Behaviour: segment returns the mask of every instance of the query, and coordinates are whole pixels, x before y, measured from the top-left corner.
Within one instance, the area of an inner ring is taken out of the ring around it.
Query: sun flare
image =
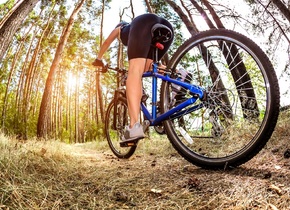
[[[77,87],[79,89],[83,87],[84,81],[84,77],[82,75],[71,72],[67,72],[66,79],[67,91],[72,92],[72,91],[76,91]]]

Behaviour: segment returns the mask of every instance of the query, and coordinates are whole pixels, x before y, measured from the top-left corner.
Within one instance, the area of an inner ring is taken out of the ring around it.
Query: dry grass
[[[70,145],[54,141],[41,142],[33,140],[22,142],[9,138],[0,135],[0,209],[186,209],[190,210],[223,209],[239,210],[248,209],[277,209],[281,210],[290,209],[290,159],[284,158],[283,154],[289,146],[290,126],[288,113],[281,118],[272,138],[265,149],[249,162],[236,169],[228,171],[209,171],[194,166],[180,157],[172,148],[167,139],[152,136],[150,140],[146,139],[140,143],[135,154],[128,160],[119,160],[113,156],[105,142]]]

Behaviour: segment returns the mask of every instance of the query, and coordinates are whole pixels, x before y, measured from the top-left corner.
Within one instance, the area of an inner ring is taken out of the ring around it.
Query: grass
[[[210,171],[199,168],[191,164],[179,156],[164,137],[152,136],[139,144],[135,154],[128,160],[119,160],[113,156],[105,141],[69,145],[58,141],[41,141],[31,140],[23,142],[0,134],[0,209],[150,209],[186,209],[190,210],[223,209],[239,210],[250,209],[274,209],[285,210],[290,208],[290,159],[284,158],[283,154],[289,146],[290,127],[289,123],[290,117],[288,112],[281,118],[271,139],[263,150],[255,157],[244,165],[229,171]]]

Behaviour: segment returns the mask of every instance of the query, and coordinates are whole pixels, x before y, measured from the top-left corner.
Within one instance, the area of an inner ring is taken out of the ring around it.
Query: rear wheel
[[[186,69],[189,77],[186,82],[200,86],[204,88],[205,98],[180,111],[180,115],[163,122],[168,137],[173,146],[185,159],[198,166],[215,169],[222,168],[234,167],[244,163],[256,155],[264,146],[271,136],[277,122],[279,111],[279,90],[278,81],[272,65],[265,53],[252,41],[241,34],[228,30],[210,30],[198,34],[188,40],[176,51],[168,65],[172,70]],[[163,82],[161,92],[161,105],[164,112],[183,101],[193,97],[189,92],[180,88],[174,99],[172,97],[172,89],[176,88],[167,82]],[[178,94],[182,95],[182,101],[178,101]]]
[[[123,135],[124,129],[129,123],[127,100],[123,97],[119,97],[118,99],[113,99],[110,103],[107,110],[106,114],[105,125],[105,134],[110,148],[115,155],[119,158],[130,158],[134,153],[136,149],[136,144],[135,146],[127,147],[121,147],[120,144],[120,140]]]

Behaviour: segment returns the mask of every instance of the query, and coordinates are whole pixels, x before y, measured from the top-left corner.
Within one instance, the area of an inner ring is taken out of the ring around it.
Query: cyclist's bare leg
[[[129,110],[130,122],[130,129],[134,124],[139,121],[140,111],[140,103],[142,95],[142,75],[145,70],[147,66],[147,63],[145,58],[135,58],[130,60],[129,59],[128,79],[127,77],[126,86],[126,90],[128,106]]]
[[[146,65],[144,69],[144,72],[147,71],[151,70],[150,71],[152,70],[152,66],[153,60],[151,59],[146,59],[146,64],[144,65]]]

